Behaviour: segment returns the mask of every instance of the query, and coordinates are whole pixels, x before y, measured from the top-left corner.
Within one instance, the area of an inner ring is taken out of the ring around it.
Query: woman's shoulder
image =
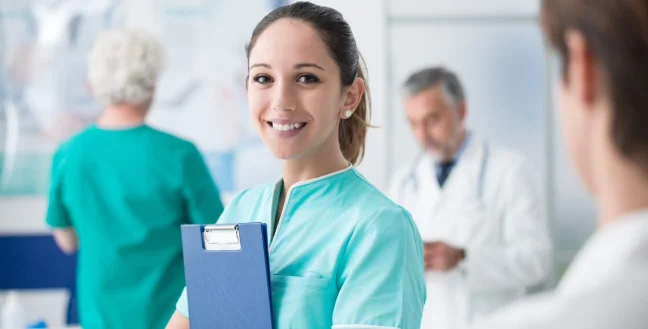
[[[418,230],[409,212],[402,207],[395,204],[385,204],[385,205],[371,208],[367,210],[365,215],[359,218],[356,224],[359,227],[364,227],[365,230],[370,230],[378,232],[391,232],[390,235],[409,235]]]
[[[219,223],[228,224],[255,221],[263,221],[263,210],[267,208],[272,201],[274,187],[275,183],[273,182],[269,182],[249,188],[244,189],[237,193],[233,198],[226,206],[224,211],[219,220]]]
[[[362,204],[364,208],[370,211],[378,209],[381,209],[385,211],[390,210],[397,212],[404,211],[404,209],[384,193],[367,179],[359,172],[355,170],[355,175],[350,178],[354,181],[346,184],[349,188],[346,190],[349,195],[354,197],[356,203]]]
[[[258,201],[262,200],[266,196],[272,196],[276,182],[268,182],[244,189],[243,189],[235,195],[230,204],[247,203],[250,201]]]
[[[356,171],[355,183],[351,185],[354,187],[348,191],[353,198],[353,204],[362,216],[357,216],[357,225],[372,227],[375,229],[382,230],[386,227],[394,228],[399,227],[401,232],[410,231],[415,229],[415,225],[410,214],[406,209],[399,205],[387,196],[371,183],[362,175]]]

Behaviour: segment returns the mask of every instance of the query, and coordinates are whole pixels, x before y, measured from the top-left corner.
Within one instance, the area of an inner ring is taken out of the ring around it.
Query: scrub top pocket
[[[336,290],[332,281],[324,277],[308,276],[298,276],[278,275],[274,274],[271,276],[272,288],[272,296],[276,328],[280,329],[303,328],[330,328],[332,324],[332,317],[333,309],[335,304]]]

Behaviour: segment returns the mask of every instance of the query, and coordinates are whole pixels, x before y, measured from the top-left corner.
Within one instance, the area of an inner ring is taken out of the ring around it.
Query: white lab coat
[[[441,241],[466,250],[466,259],[455,269],[446,273],[427,272],[427,297],[421,329],[449,329],[462,328],[475,319],[488,314],[523,295],[529,287],[542,283],[550,271],[551,244],[545,214],[537,185],[532,182],[536,176],[522,155],[484,142],[476,136],[472,136],[442,189],[438,185],[434,163],[428,156],[420,157],[411,165],[398,171],[392,180],[389,193],[394,200],[410,211],[424,241]]]
[[[566,273],[555,291],[534,296],[515,303],[502,309],[483,321],[475,323],[474,329],[609,329],[613,328],[626,329],[648,329],[648,208],[625,216],[594,234],[579,253]]]

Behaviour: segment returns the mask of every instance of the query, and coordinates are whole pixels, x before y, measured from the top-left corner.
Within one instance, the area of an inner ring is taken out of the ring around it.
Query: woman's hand
[[[190,324],[189,319],[182,314],[177,311],[175,311],[173,315],[169,321],[166,327],[166,329],[190,329]]]

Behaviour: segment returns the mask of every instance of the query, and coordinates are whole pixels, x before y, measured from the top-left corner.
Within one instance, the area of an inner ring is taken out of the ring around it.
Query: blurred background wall
[[[286,2],[274,0],[34,0],[28,1],[0,0],[0,223],[0,237],[12,235],[27,236],[47,234],[44,219],[50,157],[59,142],[94,120],[100,109],[89,99],[83,83],[84,58],[96,32],[114,26],[128,26],[144,28],[156,33],[167,47],[170,64],[162,79],[150,123],[195,141],[204,153],[217,183],[228,199],[239,190],[276,177],[279,173],[279,165],[264,148],[249,122],[244,87],[246,68],[244,46],[256,22],[272,8]],[[554,283],[594,227],[595,210],[591,199],[577,180],[561,142],[552,94],[558,80],[556,65],[543,43],[537,20],[538,0],[323,0],[316,3],[337,8],[349,20],[368,67],[373,106],[372,124],[379,127],[370,131],[366,157],[359,169],[381,189],[386,189],[391,172],[412,160],[418,151],[400,105],[399,86],[410,72],[427,65],[445,65],[458,72],[466,87],[469,128],[493,142],[517,149],[527,155],[537,171],[537,179],[551,223],[556,250]],[[65,290],[33,291],[23,296],[34,318],[43,316],[52,324],[61,323]],[[13,270],[0,265],[0,271]]]

